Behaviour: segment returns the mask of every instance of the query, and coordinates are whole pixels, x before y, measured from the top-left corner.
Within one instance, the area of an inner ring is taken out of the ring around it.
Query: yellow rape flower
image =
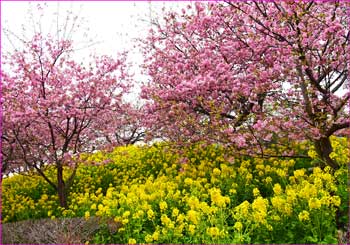
[[[272,178],[269,176],[265,178],[265,182],[268,184],[272,182]]]
[[[132,238],[129,238],[128,240],[128,244],[136,244],[136,240]]]
[[[291,176],[288,178],[290,183],[293,184],[297,183],[296,182],[296,180],[295,176]]]
[[[152,236],[152,238],[154,241],[158,241],[159,239],[159,235],[160,235],[158,231],[155,231]]]
[[[124,218],[126,218],[130,216],[130,211],[125,211],[122,216]]]
[[[176,208],[175,207],[172,211],[172,217],[177,217],[179,214],[179,210]]]
[[[193,235],[195,232],[196,226],[191,224],[191,225],[188,226],[188,229],[189,233]]]
[[[287,197],[287,202],[292,203],[294,203],[297,199],[297,194],[294,189],[290,188],[289,187],[286,191]]]
[[[276,221],[280,221],[281,220],[280,216],[276,215],[273,215],[272,218],[272,220]]]
[[[312,209],[319,209],[321,206],[321,201],[319,199],[315,198],[311,198],[308,202],[309,208]]]
[[[190,178],[186,178],[184,181],[185,184],[190,186],[191,184],[192,186],[193,180]]]
[[[199,222],[199,214],[198,212],[193,210],[189,210],[187,214],[188,218],[188,220],[190,220],[193,224],[197,225]]]
[[[172,222],[170,218],[165,214],[162,214],[161,219],[162,224],[166,226],[166,227],[170,227],[171,225],[173,228]]]
[[[292,206],[288,203],[286,203],[286,205],[284,207],[283,212],[289,216],[291,216],[293,212]]]
[[[260,223],[265,223],[266,221],[265,219],[267,215],[267,207],[268,201],[265,199],[261,197],[259,197],[255,199],[252,204],[252,208],[254,212],[253,211],[253,216],[255,220],[256,221]]]
[[[249,210],[250,204],[248,201],[244,201],[244,202],[234,208],[234,218],[237,219],[241,217],[245,217],[249,214]]]
[[[299,170],[295,170],[293,173],[295,178],[299,178],[304,176],[305,174],[305,169],[297,169]]]
[[[332,196],[330,199],[331,203],[335,206],[339,207],[341,203],[341,200],[339,196]]]
[[[210,196],[211,196],[211,200],[213,204],[218,206],[219,207],[225,207],[226,205],[226,203],[230,203],[230,199],[221,195],[221,190],[216,188],[213,188],[209,190]]]
[[[113,192],[115,188],[111,187],[110,186],[107,190],[106,194],[106,198],[112,198],[113,194]]]
[[[150,243],[153,242],[153,238],[152,235],[147,234],[145,237],[145,241],[146,243]]]
[[[144,211],[143,210],[139,210],[133,215],[133,219],[138,219],[144,215]]]
[[[114,219],[115,222],[118,223],[120,222],[121,218],[122,217],[116,216]]]
[[[281,212],[283,211],[283,208],[285,204],[285,199],[283,199],[283,198],[279,196],[274,196],[276,197],[272,197],[271,200],[272,206],[276,209]]]
[[[150,219],[150,220],[154,219],[155,216],[153,210],[151,209],[150,208],[147,212],[148,219]]]
[[[96,193],[96,195],[101,193],[102,192],[102,188],[101,187],[99,188],[98,189],[95,193]]]
[[[332,160],[335,160],[337,157],[337,153],[333,151],[333,152],[330,153],[329,156]]]
[[[103,209],[104,211],[104,206],[101,204],[98,205],[98,210],[102,211]]]
[[[212,237],[216,237],[220,235],[220,230],[216,227],[209,227],[211,228],[207,228],[207,231],[206,229],[207,234],[211,236]]]
[[[287,170],[285,169],[277,169],[276,172],[278,176],[282,177],[286,177],[287,175]]]
[[[309,216],[309,212],[305,210],[303,210],[303,211],[299,213],[298,217],[300,221],[306,221],[310,219]]]
[[[84,216],[87,221],[90,217],[90,212],[88,211],[86,211]]]
[[[179,224],[183,223],[183,222],[185,219],[185,215],[183,214],[179,214],[177,217],[176,222],[181,223]]]
[[[253,191],[254,198],[255,197],[260,196],[260,192],[258,188],[254,188]]]
[[[216,176],[220,176],[221,172],[220,169],[216,168],[214,168],[213,171],[213,175]]]
[[[317,177],[314,179],[314,183],[317,189],[322,189],[323,187],[323,183],[321,179],[322,178]]]
[[[200,204],[198,198],[196,197],[191,196],[188,200],[189,201],[187,201],[191,209],[195,209],[199,207]]]
[[[218,207],[212,206],[210,207],[209,208],[209,213],[215,214],[218,210]]]
[[[161,201],[159,204],[160,209],[162,212],[166,210],[168,207],[167,203],[165,201]]]
[[[48,200],[48,195],[46,194],[44,194],[41,196],[41,200],[44,201]]]
[[[323,173],[322,175],[322,179],[327,183],[332,182],[332,175],[328,173]],[[328,165],[327,167],[329,167]]]
[[[200,205],[200,209],[202,212],[203,213],[209,215],[207,214],[211,214],[211,210],[209,205],[205,202],[201,202]]]
[[[313,174],[317,176],[323,173],[322,172],[322,171],[320,167],[317,167],[313,168]]]
[[[312,159],[316,159],[317,155],[316,151],[312,150],[309,150],[308,152],[308,156],[312,158]]]
[[[235,228],[238,232],[242,231],[243,225],[241,222],[235,222],[234,226],[234,230]]]
[[[253,175],[250,173],[249,172],[246,176],[246,181],[248,182],[252,180],[253,179]]]
[[[311,184],[307,182],[304,186],[299,192],[299,196],[305,198],[305,199],[309,199],[309,198],[317,196],[317,191],[318,193],[316,186]]]
[[[283,194],[282,193],[283,191],[280,185],[281,184],[276,183],[273,188],[274,193],[277,195]]]
[[[96,208],[96,204],[95,203],[91,205],[90,209],[95,210]]]
[[[329,197],[328,192],[326,195],[322,196],[320,200],[322,205],[329,206],[330,204],[330,195]]]

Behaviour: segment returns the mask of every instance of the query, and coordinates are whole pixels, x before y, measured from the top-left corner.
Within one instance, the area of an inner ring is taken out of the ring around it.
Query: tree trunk
[[[61,207],[67,208],[67,194],[65,186],[65,183],[63,177],[63,166],[60,164],[58,164],[57,171],[57,189],[58,193],[59,201]]]
[[[338,163],[331,159],[329,155],[333,152],[333,147],[332,149],[331,143],[329,137],[322,137],[319,139],[314,141],[315,148],[318,155],[324,162],[325,163],[334,169],[338,169],[339,167]]]

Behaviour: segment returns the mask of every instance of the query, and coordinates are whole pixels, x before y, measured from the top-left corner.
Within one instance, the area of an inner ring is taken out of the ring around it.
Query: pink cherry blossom
[[[78,165],[80,153],[92,151],[105,146],[107,142],[105,136],[113,134],[115,138],[109,137],[110,143],[116,143],[116,137],[121,136],[120,128],[123,128],[123,139],[118,144],[133,143],[135,134],[139,133],[139,127],[136,123],[139,116],[136,109],[132,108],[130,104],[124,102],[122,96],[130,90],[130,79],[126,71],[125,55],[121,54],[118,60],[107,56],[95,57],[92,65],[88,67],[79,64],[73,59],[71,50],[74,44],[69,40],[63,40],[58,43],[49,36],[45,37],[38,33],[31,41],[24,44],[24,51],[16,51],[8,55],[2,60],[3,64],[2,76],[3,118],[2,139],[3,171],[17,171],[29,169],[36,170],[58,193],[61,206],[66,206],[66,195],[75,173],[75,169],[67,181],[63,179],[63,166],[73,164],[74,170]],[[42,168],[52,163],[57,170],[57,180],[51,180],[45,174]],[[128,130],[132,130],[133,134],[128,136]]]
[[[195,3],[196,12],[188,11],[181,13],[171,12],[165,18],[164,24],[158,24],[144,44],[145,70],[152,80],[143,88],[143,98],[148,100],[148,125],[154,137],[162,137],[180,144],[189,141],[221,142],[254,155],[262,153],[262,146],[276,138],[294,140],[310,139],[314,144],[321,160],[335,168],[339,165],[328,156],[332,151],[329,139],[331,135],[345,132],[349,127],[349,114],[346,105],[349,101],[349,93],[339,93],[348,81],[349,39],[349,16],[346,12],[346,2],[322,2],[294,1],[270,2],[252,1],[248,2],[228,1],[224,3]]]

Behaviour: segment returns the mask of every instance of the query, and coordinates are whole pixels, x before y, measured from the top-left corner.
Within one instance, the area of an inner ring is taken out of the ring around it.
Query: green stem
[[[322,226],[320,221],[319,226],[319,231],[320,237],[320,241],[322,241]],[[323,218],[323,213],[321,209],[320,219],[322,222]]]

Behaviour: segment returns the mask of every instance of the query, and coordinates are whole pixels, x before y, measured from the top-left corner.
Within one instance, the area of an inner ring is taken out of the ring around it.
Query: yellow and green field
[[[102,222],[101,227],[88,243],[337,243],[337,230],[348,223],[346,209],[348,205],[347,186],[347,164],[349,160],[349,145],[346,138],[333,138],[332,142],[335,152],[332,156],[343,166],[338,170],[334,171],[327,167],[323,169],[317,166],[318,161],[312,148],[305,142],[296,146],[296,151],[307,154],[312,158],[267,158],[234,157],[227,150],[217,145],[206,146],[199,144],[175,152],[164,143],[151,146],[131,146],[115,148],[112,152],[100,152],[83,156],[70,192],[68,201],[69,205],[68,210],[58,206],[58,198],[53,189],[39,176],[30,173],[26,176],[16,175],[3,179],[2,188],[2,211],[3,223],[42,218],[83,217],[87,220],[97,216]],[[47,168],[47,173],[55,180],[55,168]],[[66,168],[66,175],[71,170]]]

